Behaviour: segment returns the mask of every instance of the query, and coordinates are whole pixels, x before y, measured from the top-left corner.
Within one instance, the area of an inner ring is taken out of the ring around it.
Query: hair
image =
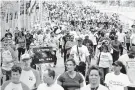
[[[1,42],[4,42],[5,38],[6,37],[2,37],[1,40]]]
[[[76,65],[76,63],[74,59],[68,59],[65,63],[65,64],[70,61],[75,65]]]
[[[108,46],[104,44],[104,45],[101,46],[101,50],[102,52],[105,48],[106,49],[108,53],[109,51],[109,47]]]
[[[87,76],[88,75],[89,76],[91,71],[93,70],[97,70],[99,74],[99,76],[101,76],[101,72],[98,66],[95,66],[93,65],[89,68]]]
[[[19,72],[21,75],[22,70],[20,66],[14,65],[11,70],[13,72]]]
[[[48,73],[49,77],[53,77],[54,80],[55,76],[56,75],[54,70],[48,69]]]
[[[122,67],[120,71],[121,73],[126,74],[127,74],[125,66],[122,64],[122,66],[120,67]]]

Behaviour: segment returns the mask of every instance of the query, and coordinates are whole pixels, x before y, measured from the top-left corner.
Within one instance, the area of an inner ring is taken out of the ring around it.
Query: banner
[[[55,55],[52,54],[52,47],[36,47],[38,48],[33,48],[33,51],[35,55],[34,56],[33,60],[34,64],[47,63],[48,63],[54,62],[55,58]]]

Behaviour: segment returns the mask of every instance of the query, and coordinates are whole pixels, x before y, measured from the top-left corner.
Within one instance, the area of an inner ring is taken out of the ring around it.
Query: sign
[[[54,62],[54,58],[55,59],[53,54],[52,53],[52,47],[36,47],[38,48],[33,48],[33,51],[35,55],[34,56],[33,60],[34,64],[47,63],[49,63]]]

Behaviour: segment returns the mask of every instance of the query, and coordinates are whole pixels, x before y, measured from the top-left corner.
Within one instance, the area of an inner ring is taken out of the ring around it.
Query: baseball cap
[[[114,65],[122,67],[123,65],[124,64],[120,61],[116,61],[111,65]]]
[[[78,41],[82,41],[84,40],[80,37],[76,40]]]
[[[26,61],[24,60],[29,60],[31,58],[29,54],[24,54],[21,56],[21,60]]]

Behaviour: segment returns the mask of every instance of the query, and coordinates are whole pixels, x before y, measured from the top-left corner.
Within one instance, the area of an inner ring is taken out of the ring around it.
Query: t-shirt
[[[126,43],[130,43],[130,35],[128,33],[126,36]]]
[[[125,66],[126,68],[127,74],[131,83],[131,85],[129,86],[134,87],[135,87],[135,58],[131,59],[132,58],[129,58],[128,54],[123,54],[125,55],[120,56],[118,60],[122,62]]]
[[[123,33],[117,33],[118,37],[118,41],[123,42],[124,42],[124,40],[125,34]]]
[[[91,39],[93,43],[95,45],[97,45],[97,43],[96,36],[94,34],[90,34],[89,37],[90,41]]]
[[[75,77],[73,78],[70,77],[66,71],[64,74],[63,72],[63,74],[59,76],[58,81],[62,83],[62,88],[63,86],[64,90],[73,90],[81,88],[80,87],[80,83],[83,83],[83,77],[78,73],[80,72],[77,72]]]
[[[47,84],[43,83],[39,85],[37,89],[38,90],[64,90],[63,87],[59,86],[61,85],[56,84],[56,83],[50,86],[47,86]]]
[[[20,38],[19,36],[18,39],[18,47],[20,48],[24,48],[26,43],[25,38],[25,37]]]
[[[40,35],[37,35],[37,40],[39,43],[40,44],[44,43],[43,42],[44,36],[42,34],[38,34]]]
[[[89,84],[85,86],[80,89],[81,90],[92,90],[90,89],[91,85]],[[108,90],[108,88],[100,84],[97,90]]]
[[[79,59],[79,55],[81,60],[81,61],[85,62],[86,61],[86,57],[90,55],[87,47],[83,45],[81,46],[83,47],[78,47],[78,51],[77,49],[77,45],[74,45],[71,49],[70,54],[72,55],[73,53],[74,57],[74,61],[75,60],[77,65],[79,65],[80,60]],[[78,52],[79,52],[79,53],[78,54]]]
[[[21,83],[16,84],[10,81],[5,82],[2,86],[1,89],[2,90],[30,90],[25,84]]]
[[[20,81],[27,85],[30,89],[34,89],[35,87],[34,86],[36,83],[36,77],[32,70],[27,71],[23,70],[22,71],[20,78]]]
[[[105,82],[109,88],[111,90],[124,90],[124,87],[127,87],[130,83],[130,82],[127,75],[122,73],[118,74],[120,75],[115,75],[114,72],[110,72],[112,73],[108,73],[105,77]]]
[[[130,39],[132,42],[132,44],[135,44],[135,34],[132,34],[130,38]]]
[[[2,61],[3,59],[2,64],[2,69],[7,70],[7,71],[11,70],[11,67],[15,64],[11,63],[6,63],[12,61],[13,59],[12,55],[10,51],[11,50],[3,50],[2,55]]]
[[[110,62],[112,62],[112,56],[108,51],[107,53],[101,52],[100,57],[99,67],[107,68],[110,67]]]

